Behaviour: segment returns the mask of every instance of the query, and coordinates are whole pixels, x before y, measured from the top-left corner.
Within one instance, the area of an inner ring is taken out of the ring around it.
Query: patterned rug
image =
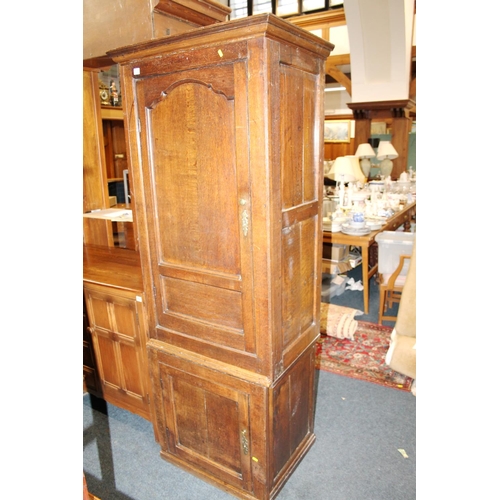
[[[385,363],[385,356],[389,347],[392,327],[380,325],[362,321],[358,321],[358,326],[353,340],[336,338],[321,334],[316,347],[316,368],[340,375],[371,382],[388,387],[407,391],[411,390],[412,379],[390,369]]]

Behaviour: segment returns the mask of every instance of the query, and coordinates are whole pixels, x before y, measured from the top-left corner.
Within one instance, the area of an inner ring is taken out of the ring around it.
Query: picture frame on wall
[[[351,134],[350,133],[350,120],[325,120],[324,127],[324,142],[331,143],[349,143]]]
[[[372,120],[371,125],[371,135],[383,135],[388,133],[387,125],[386,122],[373,122]]]

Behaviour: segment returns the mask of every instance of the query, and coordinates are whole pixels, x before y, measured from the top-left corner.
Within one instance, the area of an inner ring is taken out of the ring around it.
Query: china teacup
[[[365,219],[364,212],[353,212],[351,215],[351,219],[350,224],[352,227],[359,228],[363,228],[365,225]]]

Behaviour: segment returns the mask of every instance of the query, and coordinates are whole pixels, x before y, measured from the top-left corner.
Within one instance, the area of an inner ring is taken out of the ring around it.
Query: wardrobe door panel
[[[160,417],[160,440],[165,458],[174,461],[180,460],[197,470],[212,475],[229,484],[251,492],[254,487],[253,473],[265,467],[266,459],[265,442],[260,438],[264,423],[262,414],[256,412],[264,403],[267,389],[247,382],[216,370],[209,369],[198,364],[152,350],[149,356],[159,376],[159,383],[156,414]]]
[[[295,55],[289,54],[282,54],[289,64],[280,64],[280,83],[282,91],[280,97],[281,135],[280,139],[281,149],[282,217],[282,265],[283,287],[287,292],[282,294],[282,323],[284,358],[285,366],[313,341],[317,334],[316,314],[319,307],[317,289],[320,278],[318,264],[319,255],[317,250],[322,238],[318,216],[318,179],[321,173],[318,167],[319,148],[318,129],[319,118],[318,95],[319,75],[308,66],[305,58],[294,60]]]
[[[152,277],[155,294],[156,338],[200,352],[211,348],[214,356],[226,361],[240,355],[242,365],[254,363],[255,355],[254,306],[252,298],[253,273],[250,178],[248,163],[248,123],[247,100],[236,95],[235,87],[246,87],[246,63],[245,59],[206,68],[187,69],[150,78],[138,79],[136,89],[141,128],[142,155],[149,243],[152,259]]]

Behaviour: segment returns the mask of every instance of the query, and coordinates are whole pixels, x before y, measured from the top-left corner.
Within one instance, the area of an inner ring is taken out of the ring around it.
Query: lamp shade
[[[364,178],[366,177],[363,172],[360,165],[360,160],[358,156],[356,155],[346,155],[346,158],[348,158],[352,165],[352,168],[355,176],[355,180],[364,183],[366,179]]]
[[[379,147],[378,148],[377,159],[380,160],[388,159],[392,160],[396,158],[399,156],[392,144],[388,141],[380,141]]]
[[[356,156],[363,159],[364,158],[373,158],[376,156],[374,151],[372,147],[369,143],[363,143],[358,145],[355,155]]]
[[[345,182],[349,182],[357,180],[358,175],[356,169],[356,164],[359,170],[359,159],[355,156],[344,156],[342,157],[337,157],[335,160],[331,169],[326,176],[330,179],[337,181]]]

